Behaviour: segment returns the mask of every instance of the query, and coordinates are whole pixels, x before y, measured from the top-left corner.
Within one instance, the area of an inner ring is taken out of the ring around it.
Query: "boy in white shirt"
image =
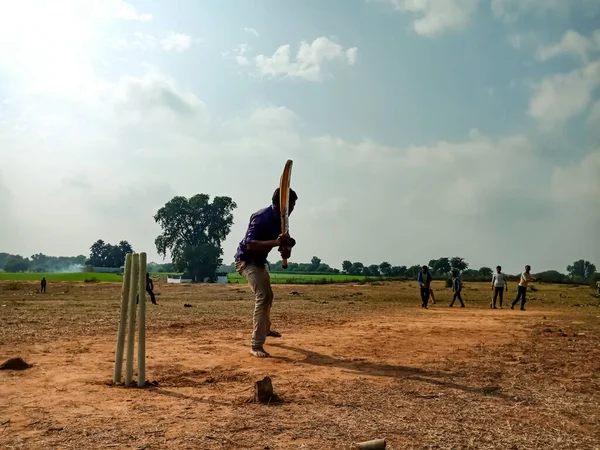
[[[502,308],[503,302],[503,293],[505,288],[507,293],[508,291],[507,278],[505,274],[501,272],[501,266],[496,266],[496,273],[493,274],[492,279],[492,283],[491,287],[493,292],[493,303],[490,304],[490,308],[496,309],[496,302],[499,295],[499,302],[500,308]]]

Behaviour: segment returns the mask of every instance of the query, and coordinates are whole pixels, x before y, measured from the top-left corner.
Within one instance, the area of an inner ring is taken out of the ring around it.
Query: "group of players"
[[[497,309],[497,302],[499,298],[499,307],[503,309],[503,297],[504,291],[508,292],[508,281],[507,277],[502,271],[501,266],[496,266],[496,272],[492,275],[491,286],[493,295],[493,299],[490,304],[490,308]],[[430,297],[435,305],[435,297],[431,287],[432,277],[428,267],[424,265],[418,275],[417,280],[419,284],[422,303],[421,307],[427,310]],[[537,280],[530,273],[531,269],[530,265],[526,265],[525,270],[521,275],[517,290],[517,296],[511,305],[511,310],[521,301],[521,310],[525,311],[526,294],[529,282]],[[461,294],[462,290],[462,280],[460,271],[454,269],[452,272],[452,290],[454,293],[453,298],[449,306],[453,307],[456,300],[459,300],[461,307],[465,307]]]
[[[235,256],[236,271],[246,279],[255,297],[255,305],[253,315],[253,331],[251,341],[251,354],[259,358],[263,358],[271,356],[263,349],[267,337],[281,337],[280,333],[271,329],[270,313],[273,300],[273,293],[268,272],[266,268],[268,254],[273,248],[277,248],[282,259],[289,258],[296,241],[288,235],[281,233],[280,190],[278,187],[272,197],[271,205],[256,212],[251,215],[246,233],[238,246]],[[504,291],[508,292],[507,277],[498,265],[492,279],[493,299],[489,307],[496,309],[497,298],[502,309]],[[427,309],[429,298],[436,302],[431,287],[432,277],[428,267],[424,265],[417,278],[420,286],[422,304],[421,307]],[[521,310],[524,310],[528,283],[536,279],[530,275],[530,268],[528,264],[520,279],[516,299],[512,302],[511,309],[521,300]],[[453,299],[449,306],[452,307],[458,298],[462,308],[465,306],[461,295],[462,283],[460,272],[454,270],[452,279]],[[294,209],[298,197],[295,191],[290,188],[289,205],[289,215]]]

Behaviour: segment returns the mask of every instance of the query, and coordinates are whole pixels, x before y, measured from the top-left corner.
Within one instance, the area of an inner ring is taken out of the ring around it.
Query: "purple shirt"
[[[281,224],[280,217],[273,205],[255,212],[251,217],[248,228],[244,237],[239,244],[235,257],[235,261],[250,261],[259,264],[265,265],[269,251],[259,251],[246,249],[248,241],[264,241],[277,239],[281,231]]]

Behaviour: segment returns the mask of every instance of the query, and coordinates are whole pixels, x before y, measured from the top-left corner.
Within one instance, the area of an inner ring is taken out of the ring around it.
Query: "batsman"
[[[287,260],[291,255],[291,250],[295,245],[295,240],[289,236],[288,218],[295,206],[297,195],[289,186],[291,175],[291,161],[287,161],[278,189],[273,193],[271,205],[252,214],[244,237],[239,244],[235,257],[236,271],[246,279],[255,297],[255,304],[253,316],[253,330],[251,342],[251,354],[259,358],[263,358],[271,356],[264,350],[264,344],[267,336],[274,337],[281,337],[280,333],[271,329],[270,313],[273,300],[273,292],[271,286],[269,273],[266,268],[267,256],[273,248],[277,247],[282,257],[282,267],[287,268]]]

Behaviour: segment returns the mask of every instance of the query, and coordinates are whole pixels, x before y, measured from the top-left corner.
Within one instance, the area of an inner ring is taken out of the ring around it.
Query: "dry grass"
[[[488,284],[468,284],[465,293],[467,309],[448,308],[449,289],[435,285],[437,303],[427,311],[420,310],[416,283],[387,283],[375,285],[274,286],[273,324],[284,334],[283,339],[269,341],[267,347],[274,357],[266,361],[251,358],[247,352],[252,306],[251,295],[245,286],[179,286],[159,284],[158,306],[148,305],[147,376],[159,386],[141,390],[106,386],[112,375],[120,286],[116,284],[50,283],[46,296],[36,292],[37,283],[0,283],[0,360],[19,355],[35,366],[21,373],[0,372],[0,449],[49,448],[87,448],[316,449],[349,448],[349,443],[385,436],[391,449],[451,448],[456,449],[595,449],[600,441],[600,307],[588,288],[538,285],[525,311],[490,310]],[[268,373],[284,403],[268,406],[248,403],[253,382]]]

